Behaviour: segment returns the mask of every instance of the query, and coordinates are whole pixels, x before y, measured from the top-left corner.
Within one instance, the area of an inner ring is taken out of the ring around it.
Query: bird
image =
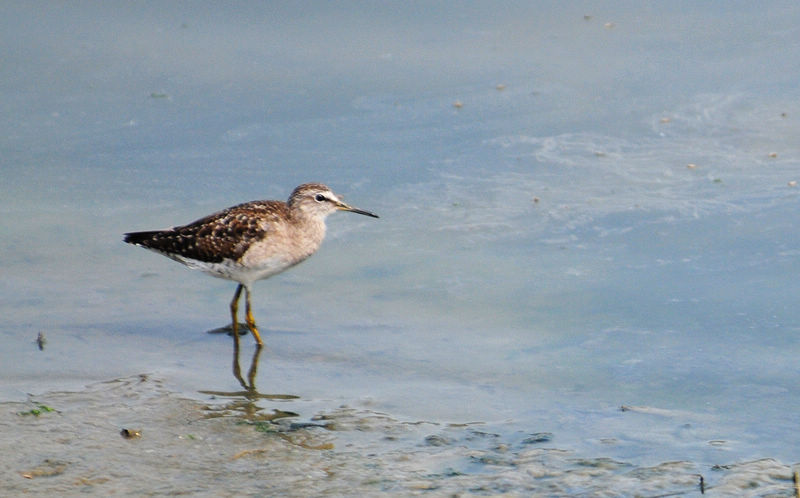
[[[234,338],[238,342],[238,305],[243,289],[245,293],[245,322],[259,349],[263,344],[250,307],[253,282],[276,275],[304,261],[318,250],[325,236],[327,216],[336,211],[346,211],[379,219],[377,214],[350,206],[328,187],[320,183],[305,183],[295,188],[286,202],[273,200],[256,200],[229,207],[188,224],[163,230],[131,232],[124,234],[124,242],[154,251],[194,269],[202,271],[215,277],[239,282],[230,305]]]

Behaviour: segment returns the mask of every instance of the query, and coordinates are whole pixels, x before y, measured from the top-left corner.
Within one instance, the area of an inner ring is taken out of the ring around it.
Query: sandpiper
[[[251,289],[254,282],[272,276],[300,263],[316,252],[324,238],[326,230],[325,218],[336,210],[348,211],[376,218],[375,214],[349,206],[326,186],[318,183],[307,183],[297,187],[286,202],[269,200],[253,201],[230,207],[186,225],[158,231],[133,232],[125,234],[124,241],[158,252],[191,268],[200,270],[213,276],[239,282],[230,305],[234,338],[238,339],[237,303],[244,288],[246,295],[246,323],[258,346],[263,344],[251,311]]]

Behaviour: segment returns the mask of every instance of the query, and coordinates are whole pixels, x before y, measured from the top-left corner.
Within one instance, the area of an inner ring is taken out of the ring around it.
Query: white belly
[[[247,286],[258,280],[264,279],[281,272],[295,265],[284,260],[276,258],[261,260],[257,267],[250,267],[244,266],[229,259],[225,259],[221,262],[217,263],[212,263],[204,262],[188,258],[176,257],[176,259],[190,268],[199,270],[216,277],[235,281],[243,284]]]

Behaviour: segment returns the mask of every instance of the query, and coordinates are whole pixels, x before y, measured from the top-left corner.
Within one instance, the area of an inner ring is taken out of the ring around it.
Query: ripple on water
[[[183,398],[168,391],[158,379],[138,376],[93,385],[80,392],[57,392],[38,396],[24,403],[0,403],[0,430],[5,445],[16,449],[0,454],[1,494],[39,493],[82,494],[87,492],[143,494],[208,493],[279,493],[283,495],[409,493],[434,490],[438,493],[531,494],[651,495],[698,492],[702,485],[718,494],[791,494],[793,488],[791,467],[771,458],[710,467],[682,460],[646,467],[601,456],[580,455],[556,446],[558,434],[534,433],[516,442],[489,430],[483,423],[449,424],[427,421],[401,421],[389,414],[344,406],[329,408],[300,421],[300,415],[275,409],[278,417],[250,416],[270,410],[229,410]],[[120,430],[136,426],[136,438],[121,437]]]

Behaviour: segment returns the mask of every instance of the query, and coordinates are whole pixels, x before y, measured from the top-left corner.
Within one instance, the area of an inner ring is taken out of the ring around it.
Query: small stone
[[[141,437],[141,430],[139,429],[128,429],[124,428],[120,431],[120,435],[124,438],[129,439],[137,438]]]

